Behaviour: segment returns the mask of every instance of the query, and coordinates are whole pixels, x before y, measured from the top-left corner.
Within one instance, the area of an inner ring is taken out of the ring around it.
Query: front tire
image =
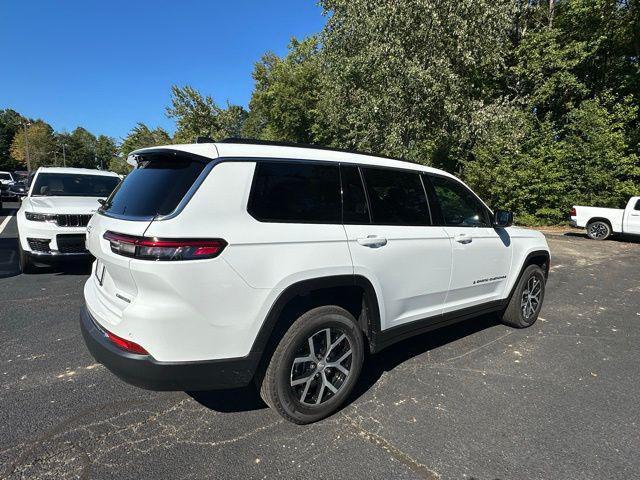
[[[502,322],[510,326],[517,328],[525,328],[534,324],[538,317],[544,299],[546,279],[543,270],[537,265],[530,265],[524,271],[510,299],[509,303],[502,316]]]
[[[611,226],[607,223],[603,221],[592,221],[587,226],[587,234],[589,238],[600,241],[608,239],[611,236],[612,232]]]
[[[308,424],[329,416],[342,406],[356,383],[362,367],[364,356],[364,343],[362,334],[353,316],[343,308],[336,306],[322,306],[306,312],[295,321],[287,331],[276,348],[263,375],[257,381],[262,399],[288,421],[298,424]]]

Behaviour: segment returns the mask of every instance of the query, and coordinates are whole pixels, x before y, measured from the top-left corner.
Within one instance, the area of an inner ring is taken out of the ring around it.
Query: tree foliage
[[[318,42],[316,37],[311,37],[301,41],[292,38],[289,48],[289,54],[282,59],[270,52],[266,53],[254,67],[253,76],[255,83],[254,91],[249,105],[250,111],[244,130],[246,136],[255,138],[303,143],[313,143],[313,130],[316,120],[316,108],[320,94],[320,85],[321,73],[318,56]]]
[[[42,121],[35,121],[26,127],[26,136],[23,128],[18,129],[13,138],[10,149],[10,153],[12,158],[26,169],[27,165],[27,147],[28,151],[31,169],[35,169],[41,166],[45,166],[52,165],[56,147],[55,139],[53,130],[49,125]]]
[[[218,140],[229,137],[236,137],[240,136],[247,114],[246,110],[240,106],[228,104],[226,109],[220,108],[210,96],[204,96],[190,86],[179,87],[174,85],[172,89],[172,105],[166,109],[168,117],[175,119],[177,128],[174,137],[174,143],[192,143],[197,136],[208,137]]]

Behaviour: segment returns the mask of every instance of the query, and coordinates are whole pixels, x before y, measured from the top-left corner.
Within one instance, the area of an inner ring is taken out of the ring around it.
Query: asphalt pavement
[[[0,478],[220,479],[224,478],[353,479],[636,479],[640,471],[640,349],[640,243],[626,240],[595,242],[578,235],[548,234],[553,260],[544,307],[538,322],[529,329],[515,330],[499,324],[495,316],[480,317],[452,327],[404,341],[371,358],[351,402],[333,417],[309,426],[290,425],[263,404],[252,389],[205,393],[151,392],[126,385],[94,361],[85,348],[78,324],[83,285],[90,270],[86,264],[46,269],[28,276],[18,273],[15,219],[9,220],[0,236]],[[9,211],[0,212],[0,226]]]

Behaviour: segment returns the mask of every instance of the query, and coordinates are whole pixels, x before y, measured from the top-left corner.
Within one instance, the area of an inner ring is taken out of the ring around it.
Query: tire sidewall
[[[276,395],[281,406],[287,414],[305,423],[313,422],[327,416],[335,411],[348,397],[356,383],[361,370],[364,356],[364,344],[361,333],[354,319],[338,313],[321,312],[322,306],[317,312],[313,310],[307,313],[311,318],[305,319],[303,328],[297,331],[291,336],[285,335],[281,342],[286,342],[283,350],[277,358],[275,382]],[[327,327],[340,328],[350,339],[352,350],[352,361],[350,374],[338,393],[328,400],[317,407],[304,405],[294,397],[290,387],[290,373],[293,360],[299,347],[313,334]]]
[[[605,222],[597,220],[599,221],[590,222],[587,226],[587,234],[589,238],[598,241],[602,241],[608,239],[611,235],[611,227]],[[607,233],[604,237],[600,238],[592,236],[590,231],[592,226],[596,224],[600,224],[604,226],[607,230]]]
[[[520,318],[520,322],[523,327],[527,327],[533,325],[537,319],[543,305],[546,287],[546,280],[542,269],[536,265],[530,265],[523,274],[517,289],[517,305]],[[522,313],[521,302],[523,292],[528,282],[534,275],[541,281],[541,293],[539,303],[536,309],[529,319],[526,319]]]

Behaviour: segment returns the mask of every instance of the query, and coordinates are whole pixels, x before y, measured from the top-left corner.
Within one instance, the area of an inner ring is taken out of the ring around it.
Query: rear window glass
[[[11,180],[11,178],[10,174],[6,173],[0,173],[0,180]]]
[[[257,165],[254,177],[251,196],[249,200],[248,211],[255,218],[261,221],[272,222],[305,223],[340,223],[341,204],[340,197],[340,179],[338,166],[311,164],[276,162],[262,162]]]
[[[152,217],[158,215],[166,215],[173,212],[205,167],[205,162],[182,156],[155,155],[149,159],[140,162],[138,168],[134,169],[123,181],[120,186],[108,200],[102,210],[108,213],[133,217]]]
[[[39,173],[35,178],[35,183],[31,195],[34,196],[70,196],[93,197],[108,197],[120,181],[119,177],[100,175],[74,174],[50,173]]]

